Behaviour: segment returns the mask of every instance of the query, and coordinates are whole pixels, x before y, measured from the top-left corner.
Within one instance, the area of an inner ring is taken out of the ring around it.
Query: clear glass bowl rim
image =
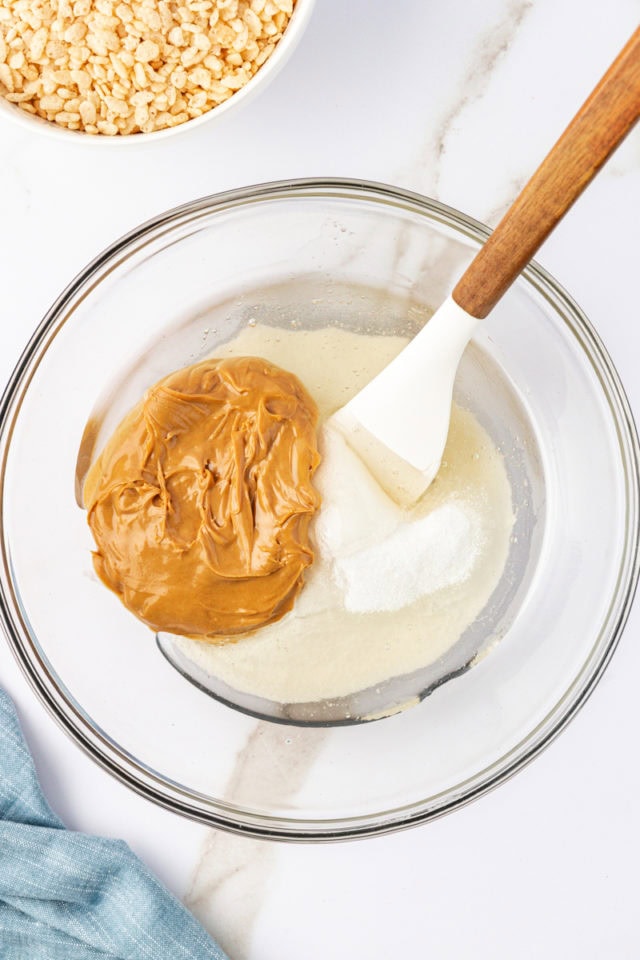
[[[61,690],[22,622],[13,586],[4,537],[0,545],[0,616],[5,635],[21,669],[42,703],[65,731],[98,764],[137,793],[170,810],[207,825],[262,838],[298,841],[327,841],[387,833],[438,818],[489,792],[525,766],[553,741],[589,698],[613,655],[631,609],[640,570],[639,540],[640,452],[638,436],[630,406],[616,370],[592,324],[572,298],[545,269],[532,260],[517,281],[532,287],[548,301],[572,332],[595,371],[614,420],[624,470],[626,530],[622,559],[605,623],[578,676],[549,713],[528,735],[505,755],[464,782],[436,796],[392,810],[346,818],[305,820],[256,814],[188,791],[182,786],[158,775],[123,750],[101,730]],[[279,199],[333,197],[390,205],[452,228],[480,246],[492,231],[480,222],[447,205],[407,190],[378,182],[339,178],[305,178],[261,184],[216,194],[173,208],[132,230],[105,249],[72,280],[44,316],[19,359],[0,400],[0,509],[4,512],[4,481],[10,442],[23,397],[49,344],[75,307],[109,272],[132,252],[186,222],[224,210]]]

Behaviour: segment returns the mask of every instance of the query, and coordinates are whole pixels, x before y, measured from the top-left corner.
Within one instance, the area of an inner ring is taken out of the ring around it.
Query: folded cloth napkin
[[[0,689],[0,960],[187,960],[227,960],[222,950],[213,942],[191,914],[150,874],[124,841],[84,835],[67,830],[45,801],[10,698]]]

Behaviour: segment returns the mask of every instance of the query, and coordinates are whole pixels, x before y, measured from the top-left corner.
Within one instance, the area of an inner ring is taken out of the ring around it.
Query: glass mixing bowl
[[[249,322],[314,329],[331,323],[358,332],[414,334],[446,295],[488,232],[484,226],[441,204],[388,186],[342,181],[299,181],[257,187],[206,198],[163,215],[122,238],[86,268],[54,304],[30,342],[6,390],[0,411],[2,498],[1,612],[9,642],[32,685],[57,720],[94,759],[138,792],[177,812],[213,825],[271,838],[328,839],[383,832],[438,816],[484,793],[520,768],[556,735],[587,698],[612,654],[628,613],[638,574],[638,442],[629,407],[611,362],[587,319],[560,286],[536,264],[529,267],[474,337],[461,368],[456,391],[501,446],[514,492],[517,524],[503,581],[451,662],[438,664],[438,676],[402,677],[385,698],[395,708],[408,698],[420,704],[377,722],[343,724],[377,712],[368,698],[327,708],[237,701],[239,697],[179,661],[170,638],[160,638],[163,657],[149,632],[97,580],[90,561],[91,537],[76,496],[90,459],[127,409],[163,374],[208,355]]]

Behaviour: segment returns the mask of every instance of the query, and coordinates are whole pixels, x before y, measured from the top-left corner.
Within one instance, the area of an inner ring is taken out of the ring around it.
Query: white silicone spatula
[[[448,298],[400,355],[329,420],[329,426],[337,427],[387,491],[400,503],[411,504],[426,490],[439,469],[448,433],[454,380],[460,359],[478,321],[487,316],[593,177],[640,117],[640,29],[637,30],[476,256]]]

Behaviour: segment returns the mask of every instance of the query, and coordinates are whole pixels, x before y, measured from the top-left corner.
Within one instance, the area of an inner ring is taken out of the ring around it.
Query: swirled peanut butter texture
[[[94,566],[102,581],[119,596],[126,607],[152,628],[219,643],[279,619],[291,609],[313,557],[308,527],[321,502],[311,480],[318,463],[316,405],[297,378],[271,363],[251,356],[201,362],[173,373],[149,389],[139,404],[125,417],[90,470],[84,486],[84,502],[95,541]]]

